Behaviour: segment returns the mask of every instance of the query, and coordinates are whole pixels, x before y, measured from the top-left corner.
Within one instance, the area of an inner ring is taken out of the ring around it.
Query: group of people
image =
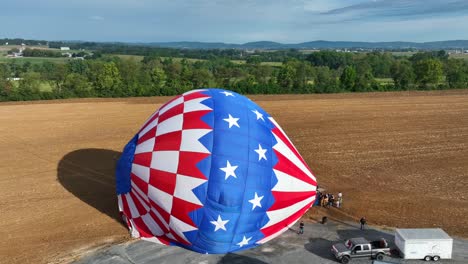
[[[329,208],[334,206],[338,208],[339,208],[342,206],[343,202],[343,196],[341,192],[338,193],[336,197],[335,196],[334,194],[329,193],[323,194],[320,192],[318,192],[317,195],[318,204],[323,207]]]

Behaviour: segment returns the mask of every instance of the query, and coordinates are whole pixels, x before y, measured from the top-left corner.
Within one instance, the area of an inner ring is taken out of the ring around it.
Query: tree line
[[[101,56],[93,56],[85,60],[71,59],[64,63],[44,61],[40,63],[20,62],[13,58],[4,63],[0,63],[0,100],[27,100],[84,97],[117,97],[175,95],[193,89],[204,87],[221,87],[245,94],[270,94],[325,93],[447,89],[468,87],[468,61],[450,58],[444,51],[417,53],[409,57],[394,56],[390,53],[381,52],[363,53],[351,53],[328,51],[313,52],[307,55],[293,51],[282,51],[277,54],[270,52],[249,55],[243,65],[232,61],[230,56],[208,53],[207,59],[194,61],[186,59],[164,58],[153,54],[146,56],[141,60],[107,55]],[[264,63],[276,56],[283,56],[282,65],[271,65]],[[51,89],[43,89],[45,83]]]

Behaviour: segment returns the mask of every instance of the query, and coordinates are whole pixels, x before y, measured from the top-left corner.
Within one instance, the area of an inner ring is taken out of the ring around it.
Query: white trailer
[[[430,228],[426,229],[422,228],[420,229],[396,229],[395,238],[395,243],[400,252],[401,256],[405,259],[423,259],[427,261],[432,260],[437,261],[440,259],[451,259],[452,252],[453,240],[446,232],[439,228]]]

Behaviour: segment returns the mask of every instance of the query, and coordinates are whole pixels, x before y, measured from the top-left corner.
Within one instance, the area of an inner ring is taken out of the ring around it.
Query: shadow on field
[[[101,212],[113,218],[123,225],[118,211],[117,198],[115,184],[115,165],[122,152],[102,149],[81,149],[69,153],[60,160],[57,170],[57,177],[62,186],[81,200],[95,208]]]
[[[335,257],[332,254],[330,250],[333,244],[338,243],[337,241],[332,241],[322,238],[310,238],[308,243],[304,245],[304,248],[310,252],[324,259],[330,260],[332,261],[336,261]]]
[[[244,264],[242,263],[251,264],[265,264],[268,262],[264,262],[260,260],[251,257],[240,255],[235,254],[231,253],[229,253],[225,255],[219,260],[218,264]]]

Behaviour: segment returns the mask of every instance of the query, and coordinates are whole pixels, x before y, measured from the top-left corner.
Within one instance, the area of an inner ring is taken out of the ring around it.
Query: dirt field
[[[424,227],[441,226],[452,235],[468,237],[468,95],[468,91],[279,96],[255,96],[251,97],[277,120],[293,141],[316,175],[320,186],[334,193],[342,191],[344,195],[342,213],[332,208],[331,215],[357,219],[365,215],[370,224],[398,227]],[[99,245],[128,239],[127,230],[119,223],[114,187],[114,165],[123,147],[153,111],[169,98],[94,99],[25,103],[0,103],[0,213],[1,217],[0,248],[0,263],[32,263],[67,262],[79,253]]]

